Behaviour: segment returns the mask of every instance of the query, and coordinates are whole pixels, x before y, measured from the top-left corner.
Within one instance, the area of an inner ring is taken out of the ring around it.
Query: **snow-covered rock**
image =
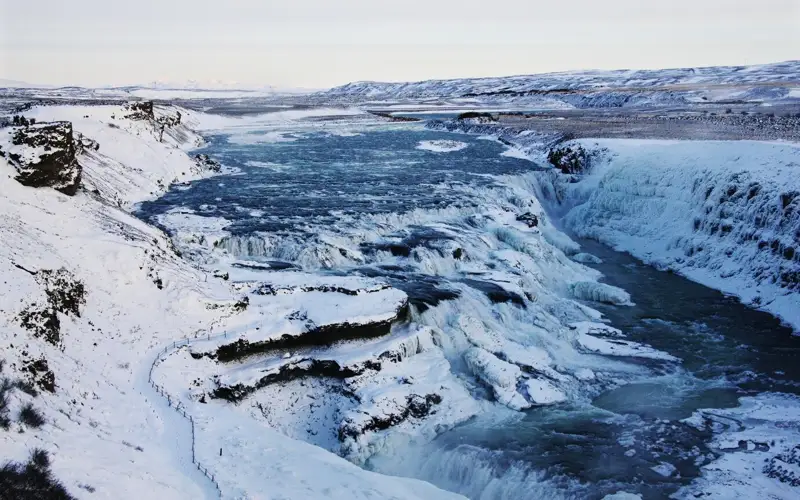
[[[701,497],[727,499],[760,498],[791,499],[800,496],[800,413],[800,400],[797,396],[775,393],[767,393],[752,397],[740,398],[740,407],[727,409],[699,410],[684,422],[704,432],[712,432],[714,436],[708,446],[708,451],[720,457],[702,466],[701,476],[677,492],[675,498],[696,498]]]
[[[572,259],[578,262],[592,264],[601,264],[603,261],[599,258],[591,254],[582,252],[572,256]]]
[[[518,366],[504,361],[492,354],[480,348],[471,348],[463,355],[468,366],[477,377],[491,387],[498,401],[512,409],[519,410],[532,406],[521,393],[517,391],[517,386],[520,381],[522,373]]]
[[[611,356],[635,357],[672,362],[679,361],[675,357],[642,344],[624,339],[624,334],[619,330],[602,323],[588,322],[577,322],[570,325],[577,335],[576,340],[577,346],[586,351]],[[589,374],[584,372],[581,378],[588,380],[594,378],[594,374]]]
[[[0,157],[4,157],[17,171],[16,180],[25,186],[36,187],[51,187],[68,195],[75,195],[80,185],[82,169],[76,158],[76,138],[73,134],[72,124],[68,122],[60,122],[44,123],[40,123],[0,129]]]
[[[581,300],[593,301],[619,305],[630,305],[630,294],[617,287],[601,283],[593,282],[577,282],[570,285],[570,290],[574,297]]]

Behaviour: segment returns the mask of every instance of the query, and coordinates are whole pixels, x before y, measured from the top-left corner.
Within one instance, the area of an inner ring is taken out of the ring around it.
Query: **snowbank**
[[[791,499],[797,498],[800,486],[800,423],[800,400],[797,396],[774,393],[767,393],[752,397],[740,398],[740,407],[727,409],[699,410],[683,422],[705,432],[714,433],[707,450],[721,456],[703,466],[701,476],[675,494],[675,498],[707,498],[730,499],[756,498]]]
[[[779,316],[796,329],[800,329],[800,164],[800,146],[795,144],[758,142],[617,140],[580,140],[584,148],[605,151],[593,163],[591,173],[572,184],[562,176],[540,175],[544,193],[560,193],[559,198],[568,210],[564,218],[565,225],[581,236],[594,238],[661,268],[673,270],[695,281],[739,297],[746,303]]]

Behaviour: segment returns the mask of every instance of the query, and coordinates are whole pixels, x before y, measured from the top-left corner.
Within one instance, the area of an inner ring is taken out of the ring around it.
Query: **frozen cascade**
[[[214,244],[215,246],[224,249],[233,256],[238,258],[259,257],[268,257],[274,247],[273,243],[269,239],[266,235],[254,235],[235,235],[226,236]]]
[[[565,225],[580,236],[596,239],[659,267],[674,270],[696,281],[738,296],[746,303],[772,312],[798,329],[800,325],[800,170],[800,149],[797,145],[756,142],[691,141],[583,140],[578,142],[588,149],[603,151],[602,160],[594,162],[590,173],[576,182],[550,172],[540,174],[542,194],[566,210]]]
[[[398,454],[390,457],[376,457],[368,464],[376,471],[418,478],[428,481],[444,489],[459,493],[471,499],[490,500],[502,500],[512,498],[532,498],[567,499],[580,498],[574,493],[566,493],[564,486],[547,480],[544,474],[533,469],[522,461],[509,460],[501,450],[490,450],[470,445],[459,445],[454,447],[428,446],[418,455],[410,456]],[[580,491],[581,486],[576,482],[570,485],[576,491]]]

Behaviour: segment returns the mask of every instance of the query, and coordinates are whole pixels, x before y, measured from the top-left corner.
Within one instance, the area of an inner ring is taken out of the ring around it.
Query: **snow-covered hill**
[[[507,77],[479,78],[392,83],[380,82],[354,82],[316,94],[316,98],[332,101],[362,102],[373,101],[424,100],[442,98],[460,98],[499,101],[522,98],[560,101],[578,107],[608,106],[609,103],[597,102],[597,91],[617,94],[616,102],[628,100],[635,94],[638,101],[654,102],[675,102],[680,100],[683,92],[694,89],[721,85],[732,86],[800,87],[800,61],[788,61],[779,63],[751,66],[714,67],[653,70],[594,70]],[[611,99],[607,94],[601,101]],[[660,90],[656,96],[650,92]]]

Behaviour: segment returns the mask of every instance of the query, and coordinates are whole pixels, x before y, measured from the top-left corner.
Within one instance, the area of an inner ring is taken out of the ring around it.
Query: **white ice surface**
[[[429,140],[425,141],[422,141],[417,145],[416,149],[424,150],[434,152],[453,152],[462,150],[468,147],[468,144],[460,141],[446,140]]]
[[[800,464],[796,463],[800,455],[800,400],[797,396],[774,393],[765,393],[757,396],[741,398],[739,407],[727,409],[699,410],[683,422],[703,430],[710,429],[715,433],[708,448],[722,456],[702,467],[702,475],[673,496],[678,499],[709,498],[723,500],[762,498],[781,500],[800,498],[800,486],[793,486],[790,480],[800,478]],[[767,465],[773,470],[784,469],[788,477],[783,481],[766,473]],[[790,460],[793,448],[795,459]]]

